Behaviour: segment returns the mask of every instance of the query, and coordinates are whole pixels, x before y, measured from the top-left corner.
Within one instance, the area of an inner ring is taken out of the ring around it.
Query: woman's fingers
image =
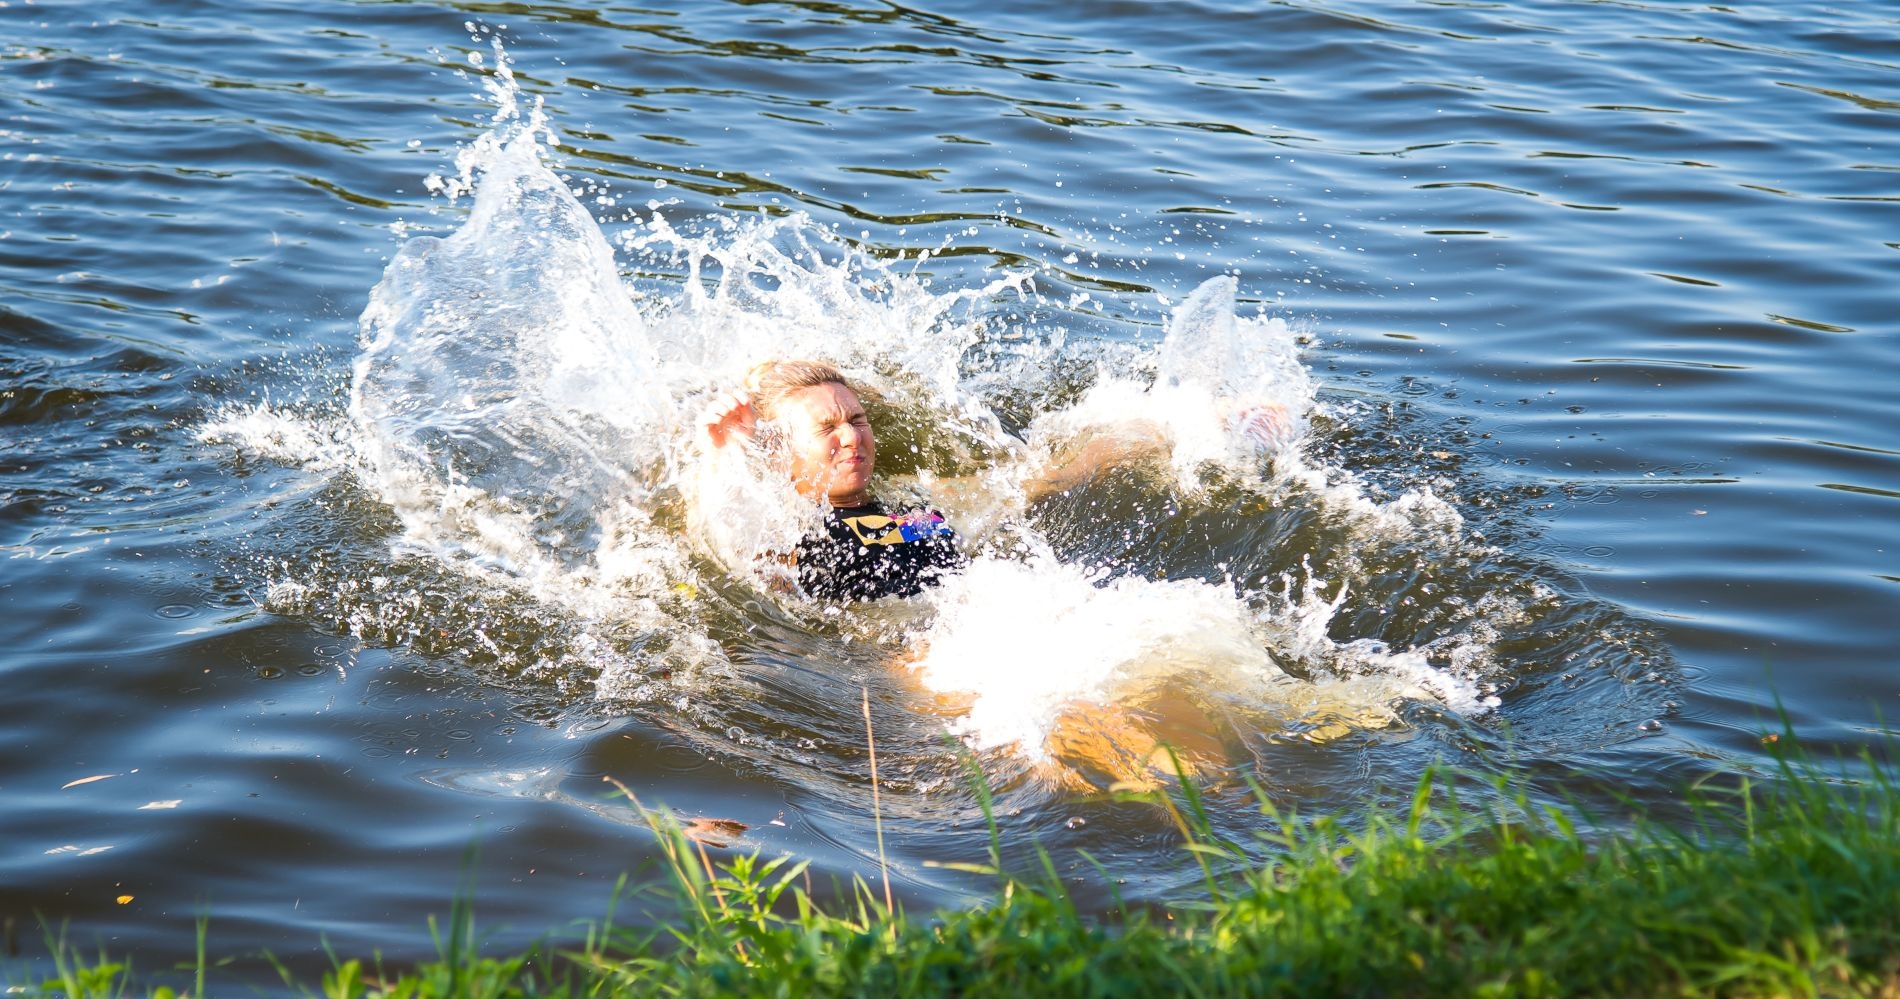
[[[1287,409],[1277,402],[1252,402],[1237,406],[1230,412],[1226,420],[1228,427],[1250,438],[1260,445],[1270,447],[1285,439],[1291,428],[1291,422]]]
[[[725,393],[715,398],[702,412],[700,420],[704,441],[713,448],[723,448],[734,436],[749,437],[754,434],[756,427],[756,417],[750,404],[744,397],[734,393]]]

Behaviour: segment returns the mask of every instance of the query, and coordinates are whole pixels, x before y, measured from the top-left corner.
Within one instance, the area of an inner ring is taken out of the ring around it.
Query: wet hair
[[[777,418],[780,404],[788,397],[802,390],[826,384],[836,384],[856,391],[837,368],[825,362],[810,360],[774,360],[755,365],[746,375],[745,384],[754,411],[760,420],[773,420]]]

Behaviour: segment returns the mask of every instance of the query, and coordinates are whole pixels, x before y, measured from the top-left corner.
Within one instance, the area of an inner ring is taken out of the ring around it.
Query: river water
[[[941,865],[981,862],[990,842],[974,781],[990,786],[1005,862],[1026,867],[1046,848],[1084,900],[1191,898],[1196,876],[1163,812],[1104,793],[1117,781],[1168,787],[1148,750],[1167,742],[1207,788],[1215,829],[1242,841],[1265,827],[1249,786],[1304,814],[1400,808],[1434,762],[1514,776],[1538,801],[1666,809],[1687,781],[1765,765],[1764,736],[1786,725],[1824,757],[1885,745],[1899,703],[1890,671],[1900,582],[1900,355],[1894,322],[1900,255],[1900,20],[1877,4],[1453,3],[648,3],[637,5],[32,2],[0,1],[0,444],[0,911],[26,939],[7,980],[32,976],[38,918],[154,970],[191,954],[196,916],[211,916],[210,949],[267,980],[258,953],[321,968],[320,944],[402,960],[432,953],[426,919],[466,892],[492,945],[513,948],[603,914],[621,872],[650,870],[652,835],[604,777],[682,816],[743,823],[729,848],[812,860],[815,885],[878,877],[879,826],[894,885],[912,908],[972,903],[988,884]],[[689,447],[692,414],[761,358],[827,357],[868,388],[887,495],[926,497],[956,523],[973,565],[924,599],[840,610],[784,593],[768,566],[809,521],[758,464],[708,466]],[[1143,455],[1052,497],[1026,501],[1036,469],[1103,438]]]

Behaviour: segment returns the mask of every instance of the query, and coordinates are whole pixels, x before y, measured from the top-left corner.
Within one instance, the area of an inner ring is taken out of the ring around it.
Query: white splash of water
[[[198,429],[197,438],[204,443],[231,446],[241,455],[301,468],[312,473],[344,471],[357,464],[350,426],[346,421],[265,402],[249,405],[226,405],[219,408]]]
[[[1254,620],[1268,641],[1311,670],[1371,698],[1361,704],[1362,711],[1377,712],[1375,705],[1388,706],[1400,699],[1435,700],[1464,715],[1479,716],[1498,706],[1498,698],[1485,692],[1479,678],[1483,675],[1470,658],[1451,657],[1446,667],[1432,666],[1431,657],[1442,649],[1395,650],[1377,639],[1334,640],[1330,635],[1335,617],[1349,596],[1347,584],[1339,584],[1330,598],[1323,595],[1326,583],[1308,573],[1293,597],[1293,580],[1286,578],[1280,600],[1265,602]],[[1448,647],[1467,649],[1471,640],[1467,635]]]
[[[984,554],[925,601],[925,620],[903,623],[919,683],[970,703],[955,728],[973,743],[1040,754],[1060,714],[1077,704],[1131,702],[1173,684],[1284,725],[1324,716],[1358,727],[1392,724],[1400,700],[1431,699],[1471,714],[1495,704],[1474,681],[1483,643],[1402,651],[1327,636],[1346,589],[1323,599],[1309,573],[1300,596],[1243,593],[1228,579],[1155,581],[1135,572],[1102,579],[1054,559],[1023,507],[1024,483],[1076,439],[1143,426],[1166,441],[1174,487],[1191,496],[1218,475],[1282,496],[1296,489],[1368,538],[1456,534],[1458,514],[1424,488],[1380,504],[1343,471],[1311,465],[1299,452],[1316,393],[1291,329],[1279,318],[1236,316],[1233,278],[1210,279],[1176,308],[1159,350],[1127,370],[1105,370],[1075,403],[1038,414],[1020,440],[1004,431],[980,387],[1044,378],[1028,360],[1004,370],[965,370],[971,350],[987,337],[979,305],[1031,293],[1029,274],[1013,273],[972,288],[936,292],[916,270],[926,258],[879,260],[803,218],[711,219],[689,234],[657,210],[618,240],[622,251],[679,278],[626,283],[601,228],[546,162],[550,134],[537,103],[524,109],[501,60],[495,125],[458,155],[458,176],[431,182],[450,197],[473,195],[468,219],[450,236],[411,238],[391,262],[363,314],[348,420],[334,424],[266,407],[220,414],[203,436],[318,470],[351,470],[398,515],[405,545],[477,575],[492,574],[584,619],[634,620],[668,636],[665,655],[688,665],[724,657],[687,595],[700,589],[691,552],[703,552],[768,593],[784,587],[768,554],[791,549],[813,514],[762,456],[738,451],[702,462],[691,449],[692,417],[712,392],[736,386],[745,370],[764,358],[811,357],[835,362],[896,420],[916,421],[982,459],[961,469],[992,501],[971,541],[993,532],[1017,538],[1017,555]],[[564,661],[592,671],[601,697],[655,697],[652,664],[619,654],[585,633]]]
[[[1154,358],[1154,373],[1104,371],[1089,392],[1070,407],[1041,416],[1030,428],[1031,439],[1052,450],[1063,442],[1132,425],[1152,427],[1166,440],[1177,486],[1193,491],[1201,483],[1200,468],[1209,463],[1245,469],[1262,453],[1287,462],[1297,461],[1297,445],[1307,431],[1306,413],[1314,401],[1314,386],[1299,358],[1294,333],[1283,320],[1266,316],[1243,321],[1235,312],[1236,280],[1223,275],[1205,281],[1176,309]]]
[[[613,254],[593,218],[542,159],[546,124],[538,104],[523,112],[499,51],[503,71],[489,81],[499,107],[495,126],[458,155],[459,178],[441,183],[445,191],[475,196],[468,218],[451,236],[411,238],[389,264],[360,320],[363,346],[355,365],[350,406],[366,480],[400,516],[409,544],[510,572],[536,589],[605,613],[628,585],[663,588],[665,580],[691,577],[674,538],[650,525],[651,500],[669,456],[665,446],[674,418],[667,373],[615,267]]]
[[[952,729],[978,748],[1010,746],[1033,759],[1044,759],[1065,712],[1103,705],[1139,705],[1166,689],[1201,700],[1218,700],[1244,724],[1268,730],[1320,725],[1322,737],[1395,724],[1398,704],[1407,700],[1437,701],[1458,712],[1478,717],[1498,705],[1469,673],[1434,666],[1426,649],[1395,651],[1374,640],[1336,641],[1327,636],[1334,615],[1346,596],[1343,586],[1330,601],[1319,596],[1320,583],[1310,579],[1298,601],[1272,601],[1251,612],[1227,583],[1122,576],[1105,581],[1041,555],[1022,560],[982,559],[940,588],[935,599],[936,617],[914,636],[916,677],[928,690],[970,705]],[[1298,662],[1309,676],[1296,680],[1279,663]]]
[[[962,575],[945,582],[936,601],[937,617],[917,639],[916,677],[931,691],[971,696],[970,710],[953,728],[980,748],[1009,745],[1038,758],[1062,712],[1079,703],[1103,705],[1131,700],[1172,678],[1197,673],[1216,673],[1235,695],[1257,701],[1291,682],[1260,645],[1230,588],[1193,580],[1155,582],[1129,576],[1102,583],[1073,566],[1038,557],[1023,561],[980,558]]]

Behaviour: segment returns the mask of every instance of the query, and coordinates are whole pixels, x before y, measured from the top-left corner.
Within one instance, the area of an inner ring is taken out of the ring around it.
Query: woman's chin
[[[871,467],[867,465],[854,466],[834,477],[830,484],[831,494],[861,494],[868,491],[871,478]]]
[[[871,498],[868,488],[838,489],[832,491],[828,497],[833,507],[850,507],[861,506],[869,503]]]

